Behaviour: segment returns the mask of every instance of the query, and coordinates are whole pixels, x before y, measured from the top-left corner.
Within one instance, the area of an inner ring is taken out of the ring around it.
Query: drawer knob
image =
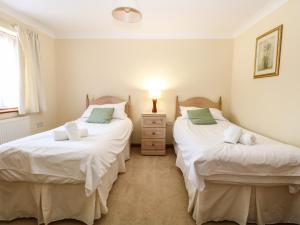
[[[152,124],[156,124],[156,122],[154,121],[152,121]]]
[[[157,133],[153,132],[152,131],[152,135],[155,135]]]
[[[153,144],[152,142],[152,146],[155,146],[154,142]]]

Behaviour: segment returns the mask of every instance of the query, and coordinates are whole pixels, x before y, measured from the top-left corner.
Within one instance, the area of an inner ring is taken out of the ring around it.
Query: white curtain
[[[19,107],[18,109],[20,114],[37,113],[45,110],[44,98],[42,81],[42,77],[40,65],[40,49],[39,38],[37,33],[26,28],[20,26],[16,26],[17,33],[18,39],[18,46],[20,74],[20,88]]]

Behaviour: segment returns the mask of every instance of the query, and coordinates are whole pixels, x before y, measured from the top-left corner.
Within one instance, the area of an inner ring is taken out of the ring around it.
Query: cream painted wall
[[[165,82],[165,89],[162,93],[162,97],[158,102],[158,110],[167,112],[169,122],[174,120],[175,102],[176,95],[183,99],[195,96],[205,96],[217,101],[219,96],[223,97],[225,114],[228,115],[230,89],[233,45],[232,40],[124,40],[68,39],[56,41],[56,54],[58,102],[58,121],[61,123],[78,118],[85,109],[85,97],[87,93],[95,97],[106,95],[114,95],[125,98],[131,94],[132,106],[132,115],[134,123],[133,143],[140,143],[140,113],[151,110],[151,101],[145,87],[145,83],[153,78],[159,78]],[[171,127],[169,125],[168,140],[171,141]]]
[[[31,127],[31,133],[37,133],[55,127],[57,124],[57,120],[56,115],[57,111],[56,102],[56,85],[55,62],[55,40],[48,36],[42,33],[39,33],[40,42],[41,58],[41,68],[43,79],[45,83],[45,91],[46,105],[47,109],[44,113],[32,114],[30,115]],[[18,24],[22,23],[9,16],[0,13],[0,25],[9,28],[13,25],[18,23]],[[11,113],[7,114],[0,114],[0,119],[3,119],[17,116],[17,113]],[[39,127],[38,124],[43,123],[43,126]]]
[[[231,117],[233,121],[245,127],[271,137],[300,147],[300,85],[300,15],[299,11],[300,7],[300,0],[289,0],[289,2],[259,22],[253,27],[238,37],[234,42],[233,73],[232,77],[231,98]],[[281,61],[280,76],[267,78],[253,79],[253,74],[255,47],[255,43],[256,37],[273,28],[283,23],[283,35]]]

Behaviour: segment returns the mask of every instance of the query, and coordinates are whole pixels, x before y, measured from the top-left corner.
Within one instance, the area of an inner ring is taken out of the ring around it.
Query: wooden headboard
[[[218,101],[219,102],[214,102],[204,97],[196,97],[190,98],[184,101],[180,102],[178,96],[176,98],[176,104],[175,119],[179,116],[181,116],[180,110],[180,106],[192,107],[207,108],[216,108],[220,110],[222,110],[222,98],[220,97]]]
[[[108,104],[112,104],[124,102],[126,101],[127,102],[125,107],[125,111],[129,118],[131,117],[130,114],[130,109],[131,99],[129,95],[127,101],[118,97],[110,96],[104,96],[94,99],[90,99],[88,94],[87,96],[86,94],[86,108],[90,105],[97,105]]]

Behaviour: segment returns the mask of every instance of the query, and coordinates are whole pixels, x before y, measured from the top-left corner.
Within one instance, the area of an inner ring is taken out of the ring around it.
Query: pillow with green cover
[[[192,110],[188,110],[187,113],[188,113],[188,117],[191,121],[193,124],[202,125],[208,125],[217,124],[217,123],[213,117],[209,109],[210,108],[204,108],[202,109]]]
[[[94,108],[91,113],[86,122],[91,123],[110,123],[112,119],[113,111],[114,113],[114,108]]]

